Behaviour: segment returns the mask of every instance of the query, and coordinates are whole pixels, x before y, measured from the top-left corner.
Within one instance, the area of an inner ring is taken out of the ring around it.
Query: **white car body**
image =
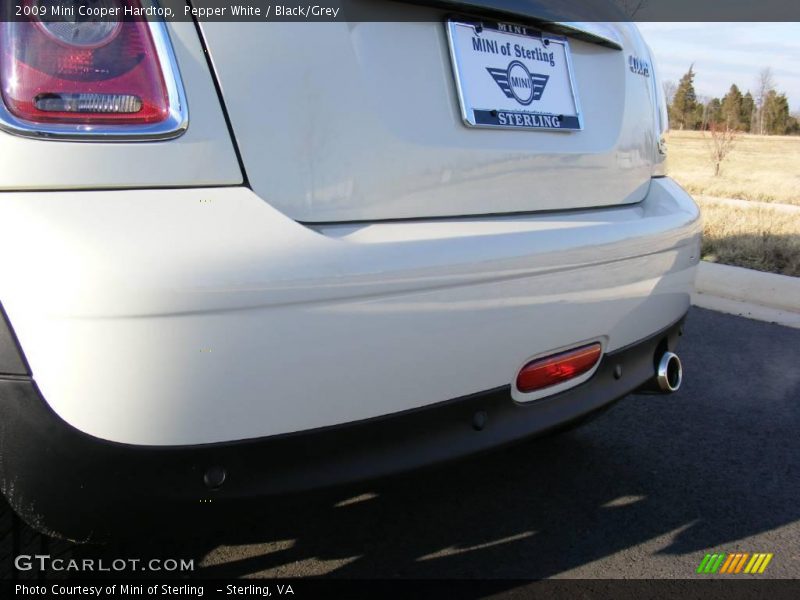
[[[594,372],[543,392],[523,393],[514,385],[520,369],[534,359],[595,341],[608,356],[679,322],[688,309],[699,252],[700,215],[692,199],[664,174],[658,83],[629,69],[629,56],[648,57],[647,47],[632,24],[607,26],[618,48],[569,37],[575,80],[583,112],[583,131],[565,132],[473,129],[462,122],[443,15],[430,10],[431,20],[401,23],[307,24],[171,23],[168,28],[189,106],[189,125],[182,137],[158,142],[53,141],[0,132],[0,300],[41,395],[60,420],[93,439],[151,448],[220,444],[314,431],[412,411],[489,390],[507,387],[511,404],[547,406],[548,399],[585,382]],[[315,44],[295,44],[300,34]]]
[[[155,445],[214,443],[294,432],[404,411],[512,383],[520,367],[532,358],[597,338],[608,352],[624,347],[678,320],[687,310],[697,257],[696,243],[675,244],[696,237],[697,212],[692,202],[671,180],[655,179],[644,202],[625,207],[560,215],[476,218],[441,221],[307,227],[287,218],[247,189],[218,189],[41,193],[11,195],[3,199],[0,222],[15,225],[2,233],[3,255],[12,258],[4,269],[4,304],[38,385],[52,408],[67,422],[93,436],[121,443]]]

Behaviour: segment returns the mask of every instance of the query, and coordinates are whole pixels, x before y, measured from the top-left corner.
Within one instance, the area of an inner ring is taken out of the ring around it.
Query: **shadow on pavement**
[[[94,549],[82,549],[80,553],[112,556],[193,556],[201,567],[194,575],[225,578],[262,574],[279,577],[324,574],[339,577],[537,578],[554,576],[673,532],[660,552],[671,556],[695,553],[800,520],[800,332],[693,308],[680,349],[686,369],[685,387],[675,396],[631,396],[598,419],[573,432],[537,440],[431,470],[342,490],[243,507],[233,514],[210,510],[206,521],[187,530],[160,532],[157,538]],[[635,570],[629,573],[599,571],[598,577],[648,576]]]

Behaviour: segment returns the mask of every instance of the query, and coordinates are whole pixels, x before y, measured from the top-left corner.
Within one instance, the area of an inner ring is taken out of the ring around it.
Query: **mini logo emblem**
[[[531,73],[523,63],[515,60],[510,63],[506,69],[486,68],[489,73],[506,96],[517,101],[520,105],[527,106],[533,102],[541,99],[550,75]]]

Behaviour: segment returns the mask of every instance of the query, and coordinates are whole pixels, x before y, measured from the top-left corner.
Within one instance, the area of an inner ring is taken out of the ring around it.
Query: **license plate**
[[[466,126],[481,127],[540,130],[582,130],[582,119],[576,94],[568,40],[562,36],[552,35],[527,27],[496,22],[451,20],[447,24],[449,43],[462,115]]]

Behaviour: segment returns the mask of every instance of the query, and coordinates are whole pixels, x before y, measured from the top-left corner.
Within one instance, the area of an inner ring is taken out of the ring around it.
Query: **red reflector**
[[[602,353],[601,344],[595,343],[589,345],[532,361],[521,370],[517,378],[517,387],[521,392],[526,393],[549,387],[579,376],[591,370],[598,362]]]

